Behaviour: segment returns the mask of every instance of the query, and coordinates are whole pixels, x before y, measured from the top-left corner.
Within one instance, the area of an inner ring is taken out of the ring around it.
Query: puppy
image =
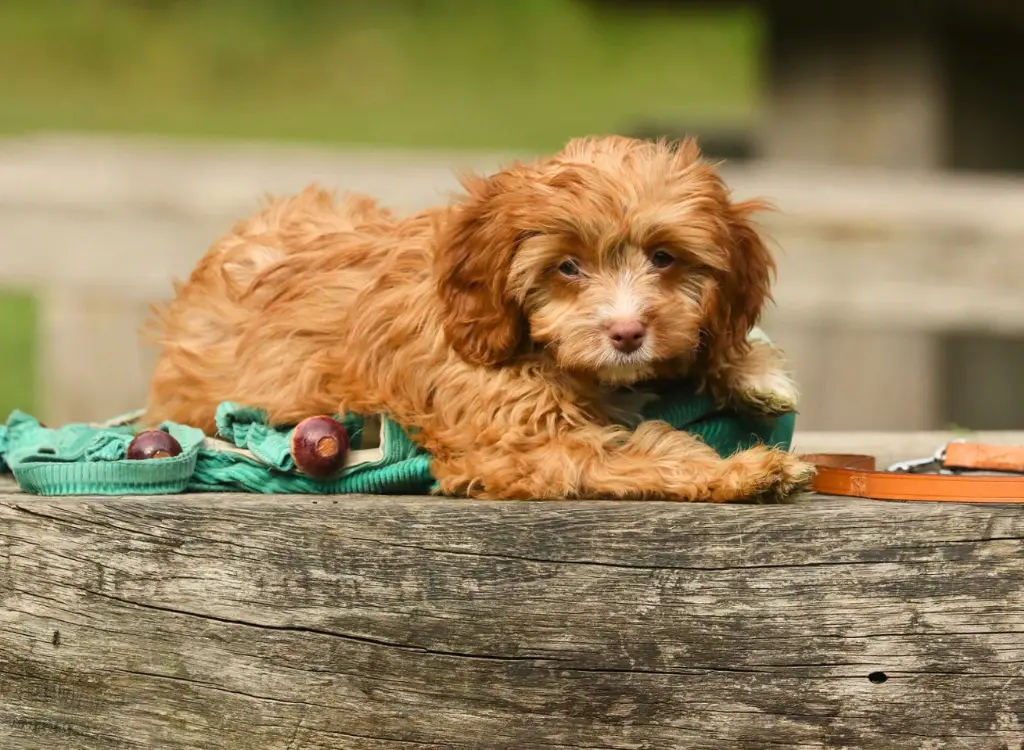
[[[366,196],[346,195],[337,205],[330,194],[312,187],[271,204],[215,242],[170,302],[157,308],[152,330],[161,349],[146,407],[149,423],[172,419],[213,432],[216,405],[227,399],[263,409],[275,423],[288,424],[318,413],[388,414],[433,455],[432,470],[443,492],[495,499],[602,498],[724,502],[786,495],[807,485],[813,468],[784,451],[758,446],[723,459],[697,438],[655,420],[630,427],[615,393],[653,381],[691,377],[721,402],[770,415],[793,408],[798,394],[775,347],[747,339],[769,297],[775,262],[750,220],[762,203],[731,201],[725,185],[691,139],[675,147],[622,137],[575,139],[556,155],[462,180],[464,193],[452,203],[400,219]]]

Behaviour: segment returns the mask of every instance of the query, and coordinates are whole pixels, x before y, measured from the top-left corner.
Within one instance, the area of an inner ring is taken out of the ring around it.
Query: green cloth
[[[130,461],[125,459],[127,447],[134,435],[131,426],[102,427],[86,424],[69,424],[57,429],[44,428],[35,418],[16,410],[10,416],[5,427],[0,427],[0,470],[11,470],[21,487],[27,493],[51,495],[102,494],[164,494],[184,491],[196,467],[199,452],[204,440],[203,431],[179,425],[168,425],[164,428],[182,445],[181,455],[160,460]]]
[[[423,494],[432,491],[434,482],[429,470],[430,457],[413,443],[398,424],[382,418],[380,448],[363,449],[364,419],[348,414],[341,420],[349,434],[351,445],[349,465],[336,477],[323,482],[298,472],[289,451],[292,427],[270,427],[261,411],[226,402],[219,406],[216,418],[218,437],[206,437],[201,430],[170,422],[158,425],[181,443],[182,454],[166,459],[127,460],[127,449],[138,428],[133,424],[138,412],[102,425],[74,423],[54,429],[44,427],[34,417],[19,411],[12,412],[5,426],[0,426],[0,471],[10,470],[24,491],[44,495],[114,495],[217,491],[319,494],[355,493],[378,494]]]
[[[100,425],[75,423],[52,429],[43,426],[32,416],[16,410],[0,428],[0,472],[11,471],[24,492],[43,495],[119,495],[219,491],[320,494],[356,493],[373,494],[427,494],[438,488],[429,468],[430,456],[411,441],[405,429],[386,417],[366,419],[353,414],[340,417],[350,436],[351,448],[344,470],[331,480],[316,480],[297,471],[289,451],[292,426],[269,426],[263,412],[226,401],[219,406],[216,417],[217,437],[206,436],[199,429],[168,422],[158,426],[176,438],[183,448],[181,454],[168,459],[126,460],[127,448],[137,430],[139,411]],[[643,418],[663,421],[697,436],[723,456],[762,443],[789,450],[795,426],[795,413],[774,418],[747,416],[731,410],[717,410],[710,397],[696,395],[691,385],[677,382],[644,409]],[[751,337],[764,337],[755,330]]]

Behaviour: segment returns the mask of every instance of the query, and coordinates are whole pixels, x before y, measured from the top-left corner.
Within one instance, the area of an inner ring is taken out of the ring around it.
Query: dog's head
[[[518,355],[531,342],[543,346],[563,369],[592,374],[605,384],[624,385],[653,376],[662,362],[693,361],[699,354],[741,345],[769,297],[774,261],[750,220],[750,214],[765,207],[759,202],[735,203],[713,167],[702,160],[695,142],[686,140],[677,147],[621,137],[576,139],[551,158],[510,167],[487,178],[471,176],[462,180],[467,196],[453,208],[439,239],[434,262],[447,341],[463,358],[475,364],[493,365]]]

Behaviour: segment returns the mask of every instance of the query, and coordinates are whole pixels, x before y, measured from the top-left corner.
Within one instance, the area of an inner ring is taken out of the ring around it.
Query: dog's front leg
[[[586,426],[545,433],[515,434],[499,442],[466,446],[435,461],[433,469],[443,492],[487,499],[553,499],[576,498],[626,499],[657,499],[681,501],[732,502],[759,499],[778,499],[807,486],[814,469],[787,452],[758,446],[724,459],[697,438],[661,422],[645,422],[634,433],[619,427]]]
[[[796,410],[799,397],[797,385],[788,371],[784,353],[768,341],[754,340],[749,347],[737,353],[719,368],[709,383],[709,390],[724,402],[746,410],[767,415],[777,415]]]

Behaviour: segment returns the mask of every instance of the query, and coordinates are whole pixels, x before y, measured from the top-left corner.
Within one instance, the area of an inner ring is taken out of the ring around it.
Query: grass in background
[[[36,395],[36,353],[35,349],[37,312],[34,297],[26,292],[0,289],[0,422],[4,421],[14,407],[33,414],[37,406]]]
[[[286,139],[416,147],[550,149],[576,134],[629,130],[640,120],[745,119],[751,111],[756,83],[757,19],[749,12],[680,13],[663,8],[608,10],[609,5],[573,0],[373,0],[305,0],[6,0],[0,4],[0,132],[53,129],[163,133],[174,135]]]

